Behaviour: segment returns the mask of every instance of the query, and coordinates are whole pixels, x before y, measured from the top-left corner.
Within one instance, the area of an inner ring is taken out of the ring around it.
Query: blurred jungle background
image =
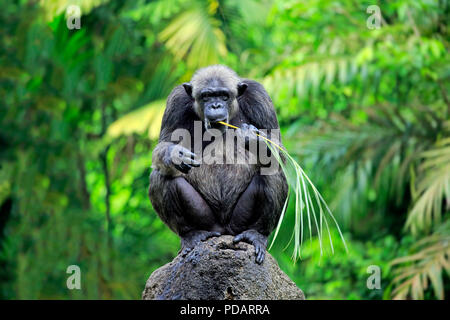
[[[301,260],[292,262],[292,246],[288,246],[294,224],[290,208],[271,253],[286,273],[304,290],[308,299],[444,299],[449,297],[450,211],[450,80],[449,34],[450,6],[447,0],[376,1],[189,0],[131,1],[84,0],[0,0],[0,299],[138,299],[151,272],[172,259],[179,249],[179,239],[162,223],[153,210],[147,196],[152,150],[156,143],[166,98],[174,86],[188,80],[197,68],[218,62],[230,66],[242,76],[262,82],[274,101],[286,148],[299,162],[328,202],[342,229],[349,248],[347,255],[337,232],[333,229],[334,255],[327,245],[321,257],[317,237],[304,242]],[[67,290],[67,266],[78,265],[81,269],[81,290]],[[81,8],[81,28],[69,30],[67,7],[73,3]],[[379,266],[381,273],[380,289],[367,287],[371,266]],[[367,9],[374,4],[382,11],[378,29],[375,13]]]

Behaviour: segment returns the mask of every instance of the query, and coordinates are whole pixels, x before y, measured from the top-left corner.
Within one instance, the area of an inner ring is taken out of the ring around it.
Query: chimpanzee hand
[[[168,147],[167,155],[168,159],[166,161],[172,164],[175,168],[183,173],[187,174],[192,167],[199,167],[200,163],[195,160],[196,155],[186,148],[185,148],[180,145],[174,144]]]
[[[256,263],[260,264],[264,261],[265,257],[266,250],[267,244],[267,237],[261,234],[255,230],[250,229],[250,230],[245,231],[234,237],[233,242],[236,243],[243,241],[252,244],[255,248],[255,253],[256,257],[255,259]]]
[[[258,135],[256,135],[261,133],[259,131],[254,125],[245,123],[241,125],[241,127],[236,130],[241,137],[245,139],[245,143],[247,146],[250,141],[258,141],[259,139]]]
[[[221,234],[222,233],[213,231],[195,230],[196,231],[192,231],[181,237],[181,255],[185,255],[191,251],[198,244],[202,241],[204,241],[212,237],[217,237],[221,235]]]

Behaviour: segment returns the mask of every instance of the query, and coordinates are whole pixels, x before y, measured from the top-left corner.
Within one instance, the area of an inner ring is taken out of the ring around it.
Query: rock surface
[[[260,265],[255,263],[254,246],[241,242],[233,245],[232,236],[223,236],[213,238],[201,243],[185,256],[179,255],[171,262],[154,271],[148,280],[142,295],[143,300],[223,300],[271,300],[275,299],[296,300],[305,300],[304,293],[288,277],[279,267],[277,263],[271,255],[266,253],[265,261]]]

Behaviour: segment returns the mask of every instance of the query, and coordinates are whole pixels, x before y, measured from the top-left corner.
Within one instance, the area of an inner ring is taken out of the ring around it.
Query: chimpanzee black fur
[[[227,130],[234,130],[217,123],[217,121],[225,121],[240,128],[235,131],[248,142],[257,140],[258,148],[267,148],[266,144],[254,133],[261,129],[280,129],[272,102],[262,85],[255,81],[240,78],[229,68],[219,65],[199,69],[194,75],[191,82],[175,87],[168,98],[161,129],[159,142],[154,150],[149,195],[154,208],[164,222],[181,237],[182,251],[187,254],[198,242],[210,237],[226,234],[235,236],[235,242],[244,241],[255,245],[256,263],[262,263],[265,257],[267,238],[276,226],[287,196],[288,186],[284,175],[279,165],[272,174],[261,175],[261,163],[252,164],[244,163],[235,164],[199,163],[199,154],[194,154],[193,143],[187,146],[179,141],[171,141],[173,131],[181,128],[188,129],[193,139],[202,139],[194,136],[194,121],[202,121],[202,135],[211,129],[217,129],[224,137]],[[200,142],[202,153],[210,143],[216,143],[214,140]],[[269,135],[271,139],[281,145],[281,136]],[[242,152],[235,149],[229,151],[223,142],[223,152]]]

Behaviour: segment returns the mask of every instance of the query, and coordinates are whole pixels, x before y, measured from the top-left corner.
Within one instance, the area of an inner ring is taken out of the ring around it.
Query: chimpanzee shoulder
[[[279,127],[274,107],[271,99],[262,85],[256,81],[248,79],[241,80],[248,85],[248,86],[244,93],[238,98],[239,108],[249,122],[259,129],[278,129]]]
[[[182,85],[177,85],[172,91],[168,97],[164,114],[162,120],[160,137],[159,141],[170,141],[170,135],[175,129],[184,128],[190,130],[195,120],[200,120],[193,109],[194,100],[187,93]]]

